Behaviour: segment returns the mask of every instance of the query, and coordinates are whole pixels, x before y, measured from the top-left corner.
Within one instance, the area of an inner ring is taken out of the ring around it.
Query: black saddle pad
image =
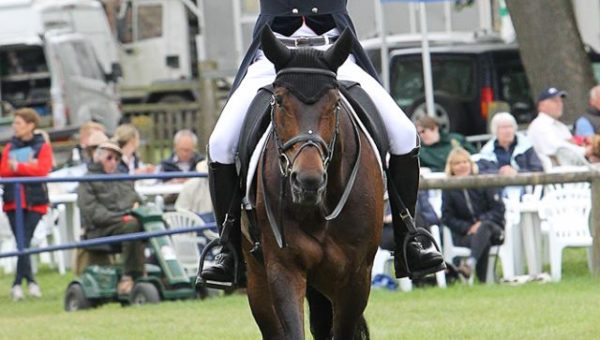
[[[274,88],[270,85],[260,89],[250,105],[243,124],[239,141],[238,148],[239,171],[242,184],[242,188],[245,193],[245,188],[246,178],[249,171],[249,167],[250,159],[260,139],[266,130],[270,122],[270,103]],[[353,107],[361,121],[373,139],[377,147],[383,162],[385,161],[385,156],[388,151],[389,145],[387,133],[378,111],[375,105],[371,99],[358,83],[354,82],[341,81],[340,90]]]

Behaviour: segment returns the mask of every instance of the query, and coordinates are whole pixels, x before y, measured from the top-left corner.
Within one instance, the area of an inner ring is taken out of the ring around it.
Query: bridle
[[[294,163],[302,151],[309,147],[314,147],[318,149],[323,166],[326,173],[333,157],[339,131],[340,119],[339,115],[342,105],[349,114],[352,109],[347,101],[339,99],[335,106],[335,132],[329,144],[317,133],[310,129],[291,138],[284,142],[277,131],[276,122],[274,118],[276,106],[280,105],[273,95],[270,104],[270,111],[272,128],[271,132],[277,148],[281,177],[279,197],[279,208],[278,219],[276,219],[270,205],[267,193],[263,189],[265,209],[275,237],[279,247],[286,247],[282,224],[282,205],[285,195],[286,182],[291,174]],[[362,148],[357,124],[353,115],[348,115],[352,123],[357,149],[354,165],[343,193],[333,212],[323,217],[328,221],[335,219],[339,214],[345,205],[357,176]],[[330,71],[310,68],[288,68],[278,72],[278,76],[283,73],[292,73],[315,74],[337,77],[335,73]],[[302,143],[291,159],[286,152],[298,143]],[[266,142],[262,152],[263,163],[263,173],[266,169],[266,158],[264,154],[267,143]],[[263,188],[267,188],[266,177],[264,173],[262,175]]]
[[[328,144],[321,136],[321,135],[310,129],[291,138],[284,142],[279,135],[274,117],[276,107],[278,104],[273,96],[270,103],[271,108],[270,110],[271,120],[273,127],[273,137],[277,147],[279,163],[279,169],[282,176],[286,178],[291,174],[293,166],[295,162],[303,150],[309,147],[315,147],[319,152],[323,167],[326,173],[334,154],[335,146],[339,132],[339,116],[340,106],[339,99],[335,106],[335,128],[333,136]],[[288,150],[298,143],[302,143],[291,159],[287,154]]]

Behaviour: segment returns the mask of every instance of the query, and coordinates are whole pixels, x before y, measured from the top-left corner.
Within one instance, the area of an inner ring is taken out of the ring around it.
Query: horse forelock
[[[319,100],[329,90],[338,87],[338,83],[336,78],[330,75],[324,74],[310,74],[299,72],[278,74],[274,82],[274,87],[285,87],[295,96],[301,101],[306,104],[313,104]],[[319,50],[306,48],[292,50],[292,55],[289,61],[284,65],[276,65],[276,71],[292,68],[307,69],[314,69],[335,72],[336,70],[331,69],[325,59],[324,52]]]

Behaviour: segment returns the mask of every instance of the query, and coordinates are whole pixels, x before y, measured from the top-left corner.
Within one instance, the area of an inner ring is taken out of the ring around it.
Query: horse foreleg
[[[306,289],[306,279],[301,271],[290,266],[291,262],[286,265],[275,263],[269,263],[267,266],[267,277],[273,303],[278,317],[281,322],[284,332],[285,339],[304,339],[304,301]]]
[[[328,298],[312,287],[308,286],[306,295],[309,307],[310,329],[314,339],[317,340],[321,340],[332,339],[333,312],[331,303]]]
[[[334,339],[369,339],[368,329],[363,314],[366,307],[370,291],[370,275],[364,271],[359,271],[363,274],[354,275],[343,289],[336,290],[333,299],[334,318],[333,322],[334,334]]]
[[[275,310],[268,285],[264,265],[259,263],[253,256],[246,253],[247,271],[247,294],[252,313],[264,339],[285,339],[284,335],[283,328]]]

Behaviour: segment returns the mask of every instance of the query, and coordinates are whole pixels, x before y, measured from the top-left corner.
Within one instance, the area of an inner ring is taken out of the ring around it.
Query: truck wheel
[[[132,291],[130,300],[132,305],[141,305],[149,303],[156,303],[160,302],[160,296],[157,288],[153,284],[146,282],[140,282],[136,283]]]
[[[72,283],[68,288],[65,296],[64,305],[65,311],[71,312],[72,311],[83,310],[88,309],[93,307],[94,305],[90,300],[86,298],[81,284],[77,283]]]

